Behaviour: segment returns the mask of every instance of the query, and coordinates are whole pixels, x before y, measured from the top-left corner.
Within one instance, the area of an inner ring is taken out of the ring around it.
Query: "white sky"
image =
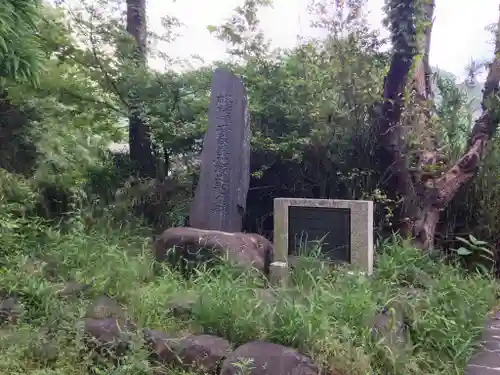
[[[431,47],[431,64],[462,77],[471,58],[491,58],[492,50],[491,37],[484,27],[497,21],[500,0],[436,0],[435,22]],[[209,25],[218,25],[231,15],[233,8],[242,4],[243,0],[146,0],[150,28],[161,33],[161,18],[168,14],[178,18],[186,25],[179,31],[182,36],[168,46],[160,46],[171,56],[186,58],[193,54],[198,54],[208,62],[225,58],[225,45],[210,35],[206,28]],[[309,25],[310,19],[306,10],[309,0],[274,0],[273,9],[264,9],[259,16],[262,28],[274,47],[293,47],[296,43],[297,35],[308,36],[312,35]],[[383,0],[369,0],[366,11],[370,13],[369,20],[372,27],[381,27]],[[151,65],[159,70],[164,64],[154,60]]]

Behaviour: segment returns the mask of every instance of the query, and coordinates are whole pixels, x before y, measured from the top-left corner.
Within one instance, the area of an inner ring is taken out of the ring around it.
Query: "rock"
[[[135,329],[134,325],[129,322],[110,317],[101,319],[89,318],[85,319],[84,324],[84,330],[87,346],[101,352],[104,350],[113,353],[114,356],[122,356],[127,352],[132,338],[132,334]]]
[[[4,324],[9,323],[15,324],[21,315],[23,310],[22,307],[14,297],[7,297],[0,301],[0,324]]]
[[[274,250],[271,242],[261,236],[256,234],[240,233],[233,233],[184,227],[169,228],[160,236],[156,240],[154,245],[155,257],[157,261],[169,261],[175,263],[179,261],[179,256],[189,261],[196,261],[200,262],[220,257],[227,259],[233,264],[245,267],[253,267],[268,275],[269,273],[269,266],[273,259]],[[173,252],[169,249],[175,249]]]
[[[391,349],[391,352],[397,355],[402,354],[411,344],[408,328],[405,324],[403,314],[401,310],[397,310],[393,308],[384,309],[375,316],[371,330],[374,340],[377,341]]]
[[[409,330],[411,324],[412,318],[409,314],[410,309],[410,301],[419,298],[426,291],[416,288],[401,288],[398,292],[397,296],[374,317],[372,328],[372,334],[375,341],[379,341],[382,344],[387,346],[396,356],[411,351],[412,344]]]
[[[249,375],[320,375],[319,369],[310,358],[300,353],[294,349],[280,345],[262,341],[253,341],[239,347],[230,354],[223,363],[220,375],[238,375],[242,374]]]
[[[145,341],[149,346],[153,354],[153,358],[161,364],[167,367],[178,367],[193,372],[201,374],[217,374],[223,360],[231,351],[231,344],[226,340],[216,336],[206,335],[194,335],[183,338],[174,338],[162,332],[147,329],[145,332]]]
[[[109,353],[114,357],[118,357],[124,355],[128,349],[136,328],[135,324],[127,317],[126,310],[117,302],[113,299],[107,296],[101,296],[94,301],[90,306],[85,316],[84,325],[84,330],[87,346],[91,349],[101,352],[104,350]]]
[[[183,318],[191,316],[193,309],[195,305],[199,300],[199,296],[193,295],[180,295],[172,298],[166,305],[167,309],[171,311],[173,316],[179,318]]]
[[[55,292],[58,296],[65,297],[76,296],[89,290],[93,286],[90,284],[82,284],[75,281],[69,281],[62,285],[59,285],[55,291]]]
[[[89,307],[85,316],[85,317],[97,319],[104,318],[112,317],[116,318],[125,319],[126,317],[126,312],[124,308],[117,302],[109,296],[101,296],[93,301]]]

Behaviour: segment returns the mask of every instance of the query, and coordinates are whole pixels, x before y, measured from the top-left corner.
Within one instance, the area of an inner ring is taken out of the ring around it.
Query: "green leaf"
[[[487,248],[484,248],[484,246],[481,250],[481,251],[490,255],[494,257],[495,253],[491,249]]]
[[[471,245],[471,242],[468,240],[462,237],[457,236],[456,239],[461,242],[467,245]]]
[[[467,256],[473,253],[469,250],[463,247],[461,247],[459,248],[454,250],[458,255],[463,256]]]
[[[480,246],[481,245],[487,245],[487,242],[479,240],[472,235],[469,235],[469,238],[472,244]]]

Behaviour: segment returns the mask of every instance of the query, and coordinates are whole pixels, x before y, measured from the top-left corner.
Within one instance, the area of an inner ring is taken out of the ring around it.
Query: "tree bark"
[[[416,28],[409,31],[411,37],[401,38],[393,37],[394,52],[389,71],[386,77],[381,115],[376,124],[381,150],[380,162],[388,176],[385,185],[387,190],[402,198],[401,221],[398,226],[403,234],[412,236],[417,247],[430,250],[434,245],[435,234],[440,214],[455,196],[459,189],[474,177],[483,159],[487,145],[498,128],[500,117],[495,112],[488,101],[497,96],[500,77],[500,39],[497,31],[494,60],[490,66],[483,94],[483,112],[471,132],[467,149],[457,162],[445,171],[438,174],[427,173],[426,168],[438,164],[441,158],[439,154],[437,139],[429,122],[432,116],[432,94],[428,58],[432,25],[434,1],[423,4],[422,12],[427,23],[419,39]],[[406,138],[409,133],[404,112],[409,106],[416,112],[411,115],[412,122],[411,129],[417,133],[421,141],[416,150],[409,147]],[[413,100],[408,104],[403,99],[409,80],[411,65],[406,59],[413,61],[419,53],[422,57],[415,66],[411,87]],[[407,7],[416,6],[418,0],[402,0],[400,4]],[[393,20],[394,29],[398,29],[397,20]],[[411,157],[418,155],[416,162]],[[417,44],[417,50],[412,46]]]
[[[129,120],[129,135],[130,157],[131,161],[138,170],[139,176],[152,178],[156,177],[156,162],[151,140],[151,134],[143,104],[138,97],[136,92],[136,88],[132,87],[129,91],[129,103],[130,107]],[[131,59],[135,64],[138,69],[147,67],[147,33],[146,10],[146,0],[127,0],[127,31],[133,36],[135,43],[135,48]]]
[[[429,196],[425,184],[427,179],[433,175],[433,166],[437,166],[440,160],[438,153],[438,144],[437,135],[431,121],[433,113],[433,94],[431,82],[432,73],[429,62],[429,58],[435,1],[424,1],[420,10],[422,16],[420,21],[422,29],[420,35],[416,35],[417,57],[414,61],[412,78],[409,98],[402,121],[404,138],[401,142],[405,150],[405,159],[408,172],[403,175],[405,189],[404,198],[400,213],[402,218],[399,228],[402,235],[414,237],[416,244],[420,245],[420,233],[415,233],[415,224],[420,217],[425,217],[436,226],[440,215],[428,210],[426,200]],[[409,144],[411,138],[413,143]]]
[[[412,94],[419,93],[423,94],[423,102],[426,98],[426,82],[422,77],[425,70],[423,66],[424,58],[415,66],[413,78],[410,82],[410,73],[415,60],[424,44],[417,34],[417,29],[413,19],[417,0],[402,0],[398,6],[403,17],[394,14],[390,20],[390,26],[392,33],[393,53],[390,66],[384,82],[384,99],[381,105],[380,115],[375,123],[376,134],[378,138],[378,160],[383,178],[381,184],[395,202],[401,203],[397,217],[401,219],[395,226],[405,235],[410,235],[412,226],[409,218],[417,215],[417,200],[415,196],[409,160],[408,136],[412,133],[418,133],[420,129],[410,129],[408,122],[412,120],[406,113],[405,100],[407,90],[411,82]],[[404,32],[398,31],[405,28]]]

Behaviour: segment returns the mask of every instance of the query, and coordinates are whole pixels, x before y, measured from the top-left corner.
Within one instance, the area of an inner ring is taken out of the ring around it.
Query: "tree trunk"
[[[452,166],[443,172],[438,169],[442,160],[432,122],[432,94],[430,78],[431,73],[428,61],[434,5],[434,1],[425,2],[420,10],[416,9],[418,0],[401,0],[396,7],[410,12],[392,18],[391,27],[393,34],[394,52],[385,82],[381,115],[376,124],[376,130],[381,148],[379,161],[384,170],[384,175],[388,176],[384,182],[386,190],[393,193],[395,199],[402,198],[401,219],[397,226],[402,234],[412,236],[417,247],[424,249],[433,248],[436,229],[440,215],[462,186],[471,180],[476,173],[483,158],[486,147],[496,131],[500,120],[499,116],[494,114],[488,99],[496,97],[500,78],[500,40],[497,33],[494,61],[491,65],[483,93],[483,114],[476,122],[470,136],[468,147],[463,156]],[[421,35],[417,35],[417,27],[406,14],[416,10],[423,15],[424,26]],[[413,60],[418,56],[422,57],[414,62],[413,79],[410,83],[409,78]],[[411,90],[410,100],[406,104],[404,99],[408,86]],[[417,140],[416,144],[409,144],[409,135],[415,136]],[[403,34],[397,30],[406,30]]]
[[[143,104],[139,99],[136,92],[136,88],[132,87],[129,91],[129,103],[130,107],[129,120],[129,135],[130,157],[131,161],[138,170],[140,176],[154,178],[156,175],[156,162],[151,140],[150,130]],[[131,59],[135,64],[138,69],[146,68],[147,64],[147,36],[146,13],[146,0],[127,0],[127,30],[133,37],[135,41],[135,45],[134,54]]]

